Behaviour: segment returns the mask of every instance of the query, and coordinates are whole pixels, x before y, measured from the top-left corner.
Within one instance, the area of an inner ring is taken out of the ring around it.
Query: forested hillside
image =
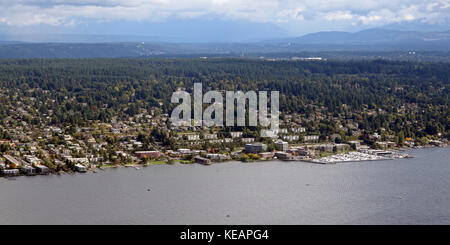
[[[399,130],[408,125],[409,131],[418,132],[427,127],[433,127],[434,131],[449,132],[449,89],[450,63],[424,63],[377,61],[323,61],[319,62],[295,61],[282,61],[276,62],[239,59],[72,59],[13,59],[0,61],[0,84],[2,91],[0,114],[3,118],[11,113],[8,106],[17,105],[17,98],[24,99],[33,98],[31,103],[38,113],[53,112],[52,120],[56,123],[86,124],[88,120],[109,121],[113,116],[124,117],[134,115],[139,112],[139,108],[160,108],[164,112],[168,113],[174,105],[169,104],[172,93],[182,86],[191,92],[194,82],[202,82],[204,90],[279,90],[281,95],[280,105],[282,112],[303,114],[307,117],[323,113],[350,116],[368,129],[375,130],[382,127]],[[369,111],[384,111],[374,114]]]

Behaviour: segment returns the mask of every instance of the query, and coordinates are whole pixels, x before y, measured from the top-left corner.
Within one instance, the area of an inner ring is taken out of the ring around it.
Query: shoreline
[[[175,160],[171,164],[169,160],[163,160],[153,161],[149,163],[143,164],[136,163],[123,165],[119,164],[116,165],[112,164],[107,164],[86,169],[84,172],[74,171],[62,171],[53,173],[28,175],[23,174],[12,176],[4,175],[0,175],[0,178],[11,179],[18,177],[32,177],[40,175],[46,176],[47,175],[59,175],[68,174],[73,175],[77,173],[84,173],[88,172],[95,173],[99,171],[105,171],[109,169],[128,168],[133,168],[137,170],[141,170],[141,168],[146,168],[151,166],[172,165],[180,164],[183,165],[190,165],[195,164],[207,166],[223,163],[237,162],[238,163],[256,163],[276,161],[285,162],[300,162],[316,164],[327,165],[349,162],[365,162],[378,161],[402,159],[410,159],[414,157],[407,154],[402,157],[382,157],[370,159],[360,159],[344,160],[340,161],[338,160],[330,162],[319,160],[325,158],[335,158],[341,155],[348,155],[352,153],[364,154],[376,157],[376,155],[361,153],[358,151],[351,151],[343,153],[338,153],[323,157],[314,159],[279,159],[275,158],[260,160],[242,161],[231,159],[232,160],[216,161],[211,161],[211,164],[207,165],[196,163],[192,161],[182,160]],[[391,151],[396,154],[400,155],[397,151],[403,152],[404,151],[411,151],[429,148],[447,148],[447,146],[440,146],[426,145],[428,146],[416,147],[409,147],[395,148],[386,151]]]

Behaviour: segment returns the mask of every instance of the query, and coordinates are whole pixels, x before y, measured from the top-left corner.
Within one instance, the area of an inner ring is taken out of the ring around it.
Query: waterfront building
[[[350,145],[355,147],[355,149],[359,149],[361,145],[362,144],[358,141],[348,141],[348,142]]]
[[[197,155],[194,159],[195,163],[197,163],[205,165],[209,165],[211,164],[211,160],[209,159],[198,156]]]
[[[262,153],[258,153],[258,154],[262,160],[264,160],[269,159],[274,157],[274,153],[272,152],[260,152]]]
[[[340,152],[341,151],[345,151],[350,149],[350,146],[347,144],[335,144],[336,151]]]
[[[287,151],[289,147],[289,144],[288,143],[281,140],[277,140],[275,143],[276,149],[280,151]]]
[[[267,150],[267,146],[266,144],[258,143],[254,143],[252,144],[246,144],[245,147],[245,152],[250,153],[259,153],[263,152]]]
[[[11,164],[13,167],[17,167],[21,166],[21,162],[15,158],[9,155],[6,154],[2,156],[6,159],[7,163]]]
[[[278,159],[283,160],[287,160],[292,159],[292,155],[288,153],[284,152],[276,152],[275,155]]]
[[[2,169],[4,170],[0,170],[3,175],[8,176],[16,176],[20,174],[20,173],[19,169]]]
[[[84,165],[78,164],[75,165],[75,170],[78,172],[86,172],[87,170],[87,169]]]
[[[138,159],[147,158],[155,158],[155,159],[160,157],[161,155],[162,154],[158,151],[136,151],[135,153],[136,157],[140,158]]]
[[[227,160],[230,158],[226,155],[222,154],[206,154],[206,158],[217,161],[222,161]]]
[[[178,152],[181,154],[186,155],[192,154],[192,151],[189,149],[180,148],[179,150],[178,148]]]
[[[39,175],[40,174],[44,175],[49,173],[50,172],[49,168],[45,166],[39,165],[40,166],[36,166],[36,171]]]
[[[28,165],[23,166],[20,170],[25,174],[28,175],[32,175],[36,173],[36,172],[35,168],[32,167]]]

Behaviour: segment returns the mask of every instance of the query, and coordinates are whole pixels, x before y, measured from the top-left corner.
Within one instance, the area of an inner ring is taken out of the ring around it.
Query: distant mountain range
[[[369,29],[353,33],[347,32],[320,32],[304,35],[303,37],[283,39],[277,41],[290,42],[302,44],[385,44],[429,42],[450,42],[450,31],[444,32],[428,32],[406,31],[379,29]]]
[[[130,38],[114,36],[111,42],[101,42],[105,37],[96,36],[88,39],[79,37],[72,43],[63,42],[59,43],[24,43],[8,41],[0,43],[0,58],[59,58],[126,57],[144,57],[204,55],[210,55],[229,56],[233,57],[251,54],[294,53],[300,52],[347,51],[443,51],[450,52],[450,31],[442,32],[430,32],[402,31],[382,29],[370,29],[353,33],[347,32],[319,32],[297,37],[245,43],[241,42],[231,43],[190,43],[170,42],[174,39],[155,38],[148,42],[143,42],[144,37],[134,37]],[[85,40],[98,40],[99,42],[89,43]]]

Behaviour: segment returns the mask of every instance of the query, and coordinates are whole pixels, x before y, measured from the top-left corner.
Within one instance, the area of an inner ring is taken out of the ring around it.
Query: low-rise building
[[[382,141],[378,142],[375,142],[375,144],[379,146],[379,147],[385,149],[383,148],[394,147],[397,145],[394,142],[390,141],[385,141],[381,142]]]
[[[315,145],[314,149],[318,150],[322,152],[333,152],[334,148],[334,144],[318,144],[320,145]]]
[[[282,151],[287,151],[289,149],[289,145],[288,143],[281,140],[277,140],[275,143],[275,146],[277,150]]]
[[[68,159],[70,162],[77,163],[89,163],[89,162],[88,158],[70,158]]]
[[[265,160],[270,159],[274,157],[274,153],[272,152],[260,152],[262,153],[258,153],[259,157],[263,160]]]
[[[243,132],[230,132],[231,137],[234,138],[238,138],[242,136],[243,134]]]
[[[192,151],[189,149],[180,148],[179,150],[178,148],[178,151],[179,153],[184,155],[188,155],[192,154]]]
[[[49,168],[45,166],[39,165],[40,166],[36,166],[36,172],[39,174],[44,175],[50,173],[50,169]]]
[[[20,173],[19,169],[2,169],[4,170],[0,170],[1,173],[6,176],[18,176]]]
[[[244,143],[251,143],[255,141],[255,138],[243,138],[240,140]]]
[[[260,143],[255,143],[251,144],[246,144],[245,147],[245,152],[250,153],[258,153],[265,152],[267,149],[267,145]]]
[[[205,140],[214,140],[218,138],[217,135],[218,134],[205,134],[204,137]]]
[[[288,132],[288,129],[286,128],[280,128],[278,131],[278,133],[285,134],[289,133]]]
[[[221,154],[206,154],[206,158],[216,161],[224,161],[230,159],[227,155]]]
[[[304,141],[306,142],[311,141],[317,141],[319,140],[319,136],[317,135],[307,135],[304,137]]]
[[[276,152],[275,155],[278,159],[283,160],[288,160],[293,158],[291,154],[284,152]]]
[[[2,156],[7,160],[5,161],[14,167],[17,167],[21,166],[21,162],[17,159],[9,155],[6,154]]]
[[[193,141],[200,140],[200,136],[197,134],[190,134],[186,135],[187,140],[189,141]]]
[[[355,149],[359,149],[359,148],[361,145],[362,144],[358,141],[348,141],[349,144],[353,147],[355,147]]]
[[[32,175],[36,174],[36,172],[35,168],[32,167],[28,165],[24,165],[26,166],[22,166],[20,170],[21,171],[25,174],[28,175]]]
[[[301,133],[306,132],[306,129],[303,127],[292,127],[294,128],[290,128],[290,131],[294,133]]]
[[[27,162],[31,164],[40,164],[41,162],[41,160],[35,156],[29,155],[25,155],[24,157]]]
[[[335,144],[335,146],[334,146],[336,150],[337,151],[339,152],[348,150],[350,149],[350,145],[346,144]]]
[[[287,141],[292,141],[290,142],[294,141],[298,141],[300,138],[300,136],[296,135],[286,135],[281,137],[283,138],[283,139]]]
[[[149,158],[153,158],[155,159],[160,157],[161,156],[161,152],[157,151],[136,151],[135,153],[136,157],[140,158],[138,159]]]
[[[194,162],[197,163],[205,165],[209,165],[211,164],[211,160],[209,159],[198,156],[197,155],[194,159]]]
[[[291,154],[295,155],[296,156],[307,156],[312,155],[312,152],[306,149],[296,148],[290,150]]]
[[[86,166],[85,166],[81,164],[76,164],[75,166],[75,170],[78,172],[86,172],[87,170]]]

